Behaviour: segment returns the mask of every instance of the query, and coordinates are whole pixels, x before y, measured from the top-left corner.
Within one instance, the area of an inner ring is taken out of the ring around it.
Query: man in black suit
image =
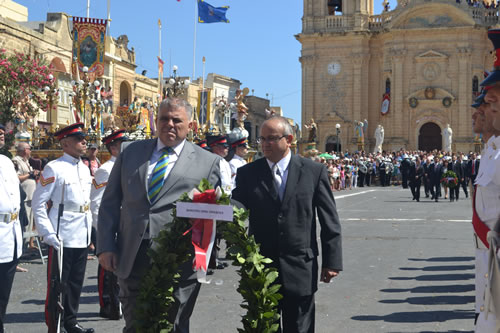
[[[442,165],[441,164],[438,157],[434,157],[434,163],[430,164],[428,171],[429,171],[430,189],[431,194],[433,199],[438,203],[438,199],[441,195],[441,188],[440,183],[443,173]]]
[[[452,161],[450,165],[450,169],[457,175],[458,180],[458,184],[454,188],[450,188],[450,201],[459,200],[459,195],[460,185],[464,180],[464,176],[462,167],[462,163],[458,161],[456,155],[452,155]]]
[[[386,186],[386,167],[385,158],[382,158],[378,167],[379,172],[379,176],[380,184],[382,187]]]
[[[422,179],[424,174],[424,170],[419,157],[417,157],[414,163],[412,161],[408,169],[408,176],[410,188],[413,196],[413,200],[415,200],[419,203],[420,195],[420,190]]]
[[[459,155],[457,159],[460,164],[462,173],[462,180],[460,181],[460,185],[462,188],[464,192],[466,198],[468,198],[468,179],[469,181],[467,174],[467,164],[465,160],[464,159],[464,155],[462,154],[460,155]]]
[[[241,203],[250,211],[249,230],[259,244],[263,255],[273,260],[273,266],[278,269],[283,298],[280,302],[281,320],[281,331],[286,332],[314,332],[315,313],[314,294],[318,287],[318,248],[316,230],[316,215],[321,226],[322,265],[320,280],[327,283],[342,270],[341,229],[335,203],[328,180],[327,168],[323,165],[292,154],[290,148],[293,138],[293,131],[287,120],[282,117],[273,117],[263,123],[259,138],[265,158],[259,159],[238,169],[236,179],[236,187],[232,193],[232,198]]]
[[[400,164],[400,170],[402,177],[402,186],[404,189],[408,188],[408,179],[411,163],[409,156],[407,154],[403,154],[403,159]]]
[[[478,159],[477,158],[476,153],[472,153],[468,162],[467,167],[467,177],[469,178],[471,187],[471,193],[474,186],[474,183],[477,176],[480,164],[480,160]]]

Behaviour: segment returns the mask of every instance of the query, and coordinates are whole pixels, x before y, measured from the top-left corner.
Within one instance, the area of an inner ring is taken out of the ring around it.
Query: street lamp
[[[338,122],[336,125],[336,137],[337,135],[336,141],[336,145],[337,145],[336,149],[337,153],[340,153],[339,148],[339,138],[341,125]]]

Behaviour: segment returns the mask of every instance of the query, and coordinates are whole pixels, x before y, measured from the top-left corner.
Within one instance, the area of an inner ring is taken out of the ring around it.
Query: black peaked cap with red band
[[[202,148],[206,150],[209,150],[209,148],[207,144],[207,140],[202,140],[198,142],[197,145]]]
[[[242,138],[235,141],[231,144],[232,148],[236,148],[236,147],[240,146],[244,147],[249,148],[247,138]]]
[[[86,134],[83,129],[85,124],[81,123],[75,123],[73,124],[65,127],[56,132],[54,135],[58,140],[61,140],[67,137],[74,136],[81,136],[85,138]]]
[[[207,136],[207,142],[209,147],[212,147],[216,145],[221,145],[228,146],[227,137],[223,135],[219,135],[215,136]]]
[[[492,43],[495,49],[496,59],[495,57],[494,68],[490,74],[481,84],[481,86],[490,86],[500,81],[500,29],[490,29],[488,32],[488,37]]]
[[[125,129],[121,129],[111,133],[111,134],[103,138],[102,141],[103,144],[106,145],[119,140],[120,141],[124,141],[128,140],[128,139],[125,133],[126,133]]]

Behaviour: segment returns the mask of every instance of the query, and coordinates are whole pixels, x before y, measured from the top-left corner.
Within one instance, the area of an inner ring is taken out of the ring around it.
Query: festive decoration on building
[[[73,66],[73,75],[76,76],[78,70],[82,76],[85,66],[87,69],[87,73],[91,81],[92,81],[104,74],[104,58],[107,20],[101,19],[77,17],[73,17],[73,39],[74,43],[73,48],[73,58],[75,66]]]

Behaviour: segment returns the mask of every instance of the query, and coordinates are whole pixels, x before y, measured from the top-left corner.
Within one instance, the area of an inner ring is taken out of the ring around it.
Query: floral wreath
[[[441,183],[444,187],[451,188],[458,186],[458,178],[455,172],[451,171],[448,171],[444,173],[441,179]]]
[[[236,272],[241,276],[237,290],[244,299],[240,306],[248,311],[242,318],[243,329],[238,329],[239,333],[262,332],[277,332],[279,327],[279,318],[278,303],[282,296],[278,292],[281,286],[277,284],[278,272],[276,268],[268,267],[272,260],[261,255],[259,246],[255,241],[254,237],[248,235],[248,227],[244,226],[250,212],[233,206],[233,223],[219,223],[218,227],[227,243],[227,253],[234,265],[240,267]],[[151,259],[151,267],[148,273],[143,278],[138,299],[134,324],[137,332],[166,333],[173,331],[173,323],[169,321],[168,312],[175,303],[173,295],[174,288],[178,285],[180,276],[179,269],[180,265],[191,259],[191,237],[185,237],[191,226],[188,218],[178,218],[174,207],[173,214],[174,220],[153,239],[157,246],[149,250],[148,254]],[[195,190],[181,195],[179,202],[193,202],[193,191],[204,197],[214,197],[216,205],[230,205],[230,197],[218,188],[214,190],[206,179],[203,179]]]

